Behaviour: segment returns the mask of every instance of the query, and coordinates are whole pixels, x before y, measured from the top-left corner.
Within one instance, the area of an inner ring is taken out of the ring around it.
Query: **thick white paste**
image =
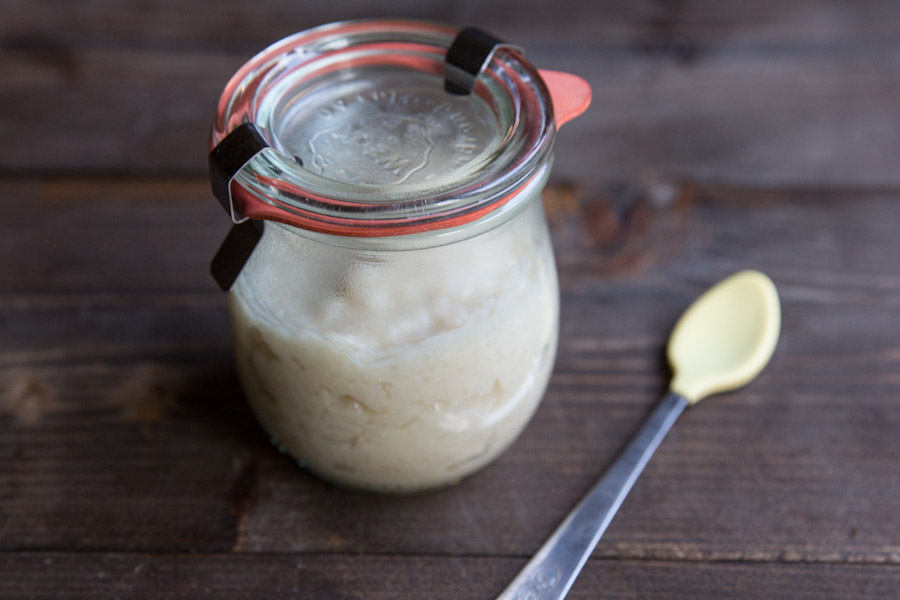
[[[279,446],[313,472],[336,484],[379,491],[408,492],[449,485],[491,461],[513,442],[533,414],[545,390],[555,356],[558,328],[558,288],[551,246],[539,199],[521,214],[490,232],[446,245],[410,251],[362,251],[322,243],[281,225],[266,223],[265,235],[231,291],[231,316],[238,370],[246,396],[257,416]]]

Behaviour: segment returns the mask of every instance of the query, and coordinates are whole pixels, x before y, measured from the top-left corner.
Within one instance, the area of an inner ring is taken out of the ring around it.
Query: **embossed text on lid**
[[[353,21],[318,27],[287,38],[261,52],[238,71],[222,92],[209,146],[213,148],[244,122],[254,123],[271,149],[254,157],[235,176],[231,186],[232,198],[242,214],[253,219],[269,219],[311,231],[350,237],[389,237],[452,229],[476,221],[486,227],[522,206],[519,193],[543,179],[549,170],[555,131],[550,95],[536,68],[514,49],[504,48],[492,54],[478,74],[471,94],[458,98],[444,90],[445,57],[458,29],[419,21],[382,21]]]
[[[275,109],[271,129],[283,150],[301,159],[306,168],[323,177],[345,183],[378,185],[428,182],[464,168],[495,148],[500,142],[496,118],[485,102],[478,96],[455,96],[443,92],[440,78],[433,74],[412,72],[407,69],[368,68],[360,70],[352,80],[342,77],[327,85],[320,85],[301,102],[291,102]]]

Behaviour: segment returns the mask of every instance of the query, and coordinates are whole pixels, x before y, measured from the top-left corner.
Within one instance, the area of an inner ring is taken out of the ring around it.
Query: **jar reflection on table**
[[[537,185],[532,187],[520,210],[495,227],[473,234],[418,236],[412,249],[404,239],[370,241],[318,234],[267,221],[265,234],[229,295],[239,377],[253,410],[279,446],[318,476],[341,486],[376,491],[403,493],[448,486],[490,462],[512,443],[532,416],[545,390],[554,361],[558,331],[558,287],[552,248]]]

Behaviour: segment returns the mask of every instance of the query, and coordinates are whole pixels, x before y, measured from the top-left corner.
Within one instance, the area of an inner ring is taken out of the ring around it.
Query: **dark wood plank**
[[[739,560],[823,560],[869,562],[897,561],[899,524],[891,511],[896,491],[891,483],[898,459],[896,390],[877,399],[868,397],[855,407],[842,395],[828,397],[810,390],[786,392],[776,382],[781,369],[773,368],[774,384],[712,403],[686,415],[639,482],[597,550],[598,556]],[[535,551],[639,423],[654,394],[654,378],[610,368],[611,363],[624,361],[620,355],[605,360],[605,372],[582,378],[595,383],[572,387],[560,384],[572,359],[565,356],[542,408],[519,443],[495,465],[458,488],[430,497],[399,500],[347,496],[329,491],[308,493],[307,484],[289,475],[293,467],[285,462],[260,482],[259,503],[247,513],[244,549],[312,550],[310,540],[323,540],[329,550],[390,552],[400,547],[416,552],[527,553]],[[839,385],[841,380],[824,378],[820,385]],[[652,362],[640,357],[630,362]],[[346,521],[351,513],[360,520]]]
[[[200,555],[24,553],[0,555],[0,593],[6,599],[84,598],[111,597],[122,599],[156,597],[176,599],[214,598],[224,600],[242,598],[327,598],[331,600],[416,598],[449,599],[496,597],[522,563],[515,559],[475,557],[401,557],[273,555]],[[707,598],[794,600],[830,598],[853,600],[886,600],[894,598],[900,582],[898,569],[880,566],[827,565],[719,564],[686,565],[675,563],[590,560],[568,597],[574,600],[604,598],[621,600]]]
[[[40,180],[3,180],[10,187],[2,202],[0,250],[4,256],[14,256],[20,259],[0,264],[0,290],[6,294],[45,292],[49,294],[106,293],[149,293],[217,292],[217,288],[208,274],[209,262],[230,227],[230,220],[212,196],[208,182],[201,179],[100,179],[87,177]]]
[[[710,559],[896,561],[900,523],[893,515],[900,426],[896,303],[896,265],[890,260],[897,203],[892,197],[860,196],[845,213],[825,199],[779,197],[780,212],[768,210],[769,192],[755,193],[700,192],[678,226],[687,239],[677,252],[655,264],[635,260],[639,271],[602,270],[610,265],[591,253],[576,261],[580,239],[565,216],[555,215],[563,278],[563,339],[555,376],[545,403],[521,441],[498,464],[461,486],[438,495],[401,499],[358,496],[334,490],[304,475],[267,445],[241,403],[230,365],[224,309],[219,295],[157,294],[144,301],[128,289],[120,296],[17,294],[4,305],[0,357],[3,398],[3,481],[4,547],[192,548],[228,544],[251,551],[338,551],[526,554],[534,550],[625,441],[662,390],[666,376],[661,357],[666,332],[682,308],[709,281],[747,261],[775,273],[784,295],[785,333],[774,363],[755,386],[729,398],[711,401],[685,416],[648,469],[597,551],[599,556]],[[130,237],[135,249],[161,244],[166,222],[147,219],[145,238]],[[101,222],[115,224],[127,211],[105,209],[101,198],[89,212]],[[232,515],[221,493],[238,485],[246,499]],[[624,250],[642,247],[639,232],[626,226]],[[143,513],[151,488],[160,512]],[[179,535],[180,527],[197,519],[194,537]],[[829,278],[822,264],[842,255]],[[781,259],[794,254],[796,269],[783,269]],[[609,201],[594,197],[575,212]],[[80,497],[78,503],[60,504],[59,497]],[[113,288],[119,274],[106,273]]]
[[[45,345],[59,324],[69,321],[67,338],[47,352],[5,352],[0,375],[0,480],[3,547],[182,548],[230,545],[249,550],[493,553],[523,554],[534,550],[631,434],[661,390],[666,375],[661,363],[662,333],[642,330],[629,337],[608,324],[592,330],[571,314],[590,314],[592,300],[566,295],[564,329],[582,332],[564,337],[554,379],[544,405],[521,440],[496,465],[457,488],[435,495],[404,499],[358,496],[331,489],[307,476],[269,446],[242,403],[231,368],[222,309],[187,313],[178,303],[169,308],[103,310],[88,320],[78,318],[81,308],[3,312],[8,320],[29,323]],[[827,345],[816,321],[839,321],[841,309],[826,310],[788,303],[782,349],[766,375],[747,391],[707,403],[685,416],[650,466],[597,551],[604,557],[896,561],[900,524],[893,514],[896,464],[900,458],[895,309],[855,317],[856,326],[880,331],[885,340],[869,339],[867,348],[848,335]],[[649,315],[664,297],[632,289],[633,310]],[[245,490],[247,502],[231,506],[226,491]],[[818,318],[808,322],[791,317],[803,310]]]
[[[455,7],[435,4],[405,13],[462,22],[483,14],[485,24],[526,45],[536,65],[581,73],[595,88],[594,107],[560,138],[556,177],[574,181],[608,182],[635,179],[648,174],[755,185],[818,184],[897,186],[900,180],[892,158],[900,153],[900,134],[892,126],[900,85],[900,68],[885,59],[900,48],[900,8],[887,0],[868,3],[727,3],[716,7],[685,8],[679,3],[628,4],[624,9],[583,2],[565,12],[536,2],[512,9],[501,3],[484,11],[473,3]],[[324,11],[281,1],[258,11],[238,3],[146,6],[142,3],[40,3],[6,10],[4,60],[0,68],[0,135],[18,142],[0,147],[0,169],[10,172],[93,171],[203,174],[205,147],[215,101],[228,78],[250,55],[289,31],[334,18],[358,16],[363,8],[354,4]]]
[[[894,233],[900,220],[900,205],[894,192],[818,188],[767,190],[703,186],[661,178],[646,178],[628,184],[599,187],[551,184],[545,202],[551,225],[564,288],[604,286],[612,279],[626,296],[633,286],[652,286],[663,293],[678,291],[687,301],[699,286],[745,266],[765,267],[794,298],[811,302],[891,306],[897,299],[898,269],[894,258],[900,250],[900,242]],[[6,304],[18,302],[59,303],[58,295],[87,294],[98,300],[112,293],[112,302],[126,302],[121,295],[131,294],[135,302],[193,302],[214,304],[219,294],[208,274],[208,263],[231,224],[202,179],[93,178],[64,177],[44,180],[36,179],[0,178],[5,193],[0,200],[0,252],[18,259],[0,264],[0,301]]]
[[[521,440],[496,465],[458,487],[439,494],[410,498],[375,498],[336,491],[307,476],[269,446],[242,403],[231,368],[223,296],[207,289],[205,236],[218,235],[223,216],[200,184],[148,184],[144,181],[90,182],[68,180],[42,184],[10,182],[2,238],[12,252],[25,248],[36,266],[68,258],[75,268],[48,272],[7,261],[0,278],[12,290],[0,295],[0,471],[2,548],[201,549],[232,547],[253,552],[291,551],[526,555],[533,552],[624,443],[662,391],[667,377],[661,355],[668,330],[682,309],[708,284],[737,268],[752,266],[771,272],[783,293],[785,330],[774,362],[758,382],[744,392],[705,403],[685,416],[649,467],[596,552],[597,556],[627,558],[897,562],[900,522],[894,513],[900,452],[898,265],[900,204],[892,193],[738,190],[657,184],[591,192],[555,186],[548,196],[563,285],[562,342],[555,375],[543,406]],[[70,228],[89,222],[91,235],[74,236]],[[42,230],[30,224],[46,213]]]
[[[731,43],[746,47],[779,45],[794,46],[818,46],[830,43],[877,45],[900,33],[900,9],[891,0],[864,0],[850,4],[836,0],[795,0],[790,3],[768,0],[751,3],[727,0],[714,3],[646,2],[623,3],[612,0],[574,0],[558,6],[535,0],[448,3],[402,0],[379,7],[375,13],[365,0],[352,0],[330,5],[274,0],[252,8],[240,0],[198,1],[187,6],[174,0],[159,0],[150,5],[134,0],[125,0],[112,4],[99,0],[84,0],[76,4],[60,0],[29,4],[6,0],[0,3],[0,32],[11,49],[43,45],[48,52],[55,48],[49,42],[57,39],[72,45],[102,45],[212,52],[254,52],[275,40],[305,28],[340,20],[368,17],[432,19],[462,25],[472,24],[503,34],[506,39],[533,42],[572,42],[621,46],[671,43],[676,38],[702,45]]]
[[[220,551],[232,548],[238,535],[245,499],[247,469],[254,449],[265,444],[243,404],[236,401],[236,382],[229,368],[216,365],[188,369],[141,359],[119,368],[93,363],[67,369],[16,368],[0,370],[0,482],[0,545],[5,549],[40,548],[66,549],[123,547],[153,550]]]
[[[596,88],[593,110],[561,132],[553,182],[546,196],[563,289],[562,339],[556,370],[545,401],[523,437],[497,463],[460,485],[437,494],[400,498],[357,495],[334,489],[305,474],[271,446],[243,402],[231,363],[225,301],[207,275],[208,261],[228,226],[205,181],[205,142],[213,104],[229,75],[255,51],[295,30],[371,12],[361,0],[326,5],[275,0],[259,6],[237,1],[0,2],[0,137],[11,142],[0,146],[0,513],[0,598],[494,597],[610,461],[663,391],[667,375],[662,355],[666,334],[681,310],[707,285],[740,267],[757,267],[773,276],[782,295],[785,327],[773,365],[750,388],[689,410],[660,448],[573,588],[571,598],[894,598],[900,586],[900,523],[895,509],[900,490],[900,319],[900,176],[894,164],[900,145],[895,116],[900,90],[900,5],[893,1],[615,2],[416,3],[402,0],[379,9],[387,16],[416,16],[483,27],[524,46],[538,66],[582,73]]]

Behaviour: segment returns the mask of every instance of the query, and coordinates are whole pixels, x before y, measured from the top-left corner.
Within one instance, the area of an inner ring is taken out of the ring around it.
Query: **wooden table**
[[[467,3],[395,1],[388,6],[349,0],[316,7],[301,1],[21,1],[0,1],[0,598],[197,598],[450,599],[495,597],[635,431],[666,386],[663,346],[675,318],[705,287],[735,270],[752,266],[772,275],[783,298],[784,332],[771,366],[751,387],[688,411],[662,445],[577,581],[570,598],[702,598],[831,599],[900,597],[900,5],[895,1],[571,2],[565,10],[531,0]],[[312,478],[271,447],[246,408],[232,368],[224,298],[207,275],[207,264],[228,224],[208,189],[204,151],[216,99],[231,73],[256,51],[290,32],[324,22],[382,12],[478,25],[525,46],[538,66],[581,73],[595,86],[593,109],[559,135],[557,164],[546,200],[557,251],[563,299],[560,354],[548,394],[528,430],[500,461],[451,490],[403,499],[340,492]]]

